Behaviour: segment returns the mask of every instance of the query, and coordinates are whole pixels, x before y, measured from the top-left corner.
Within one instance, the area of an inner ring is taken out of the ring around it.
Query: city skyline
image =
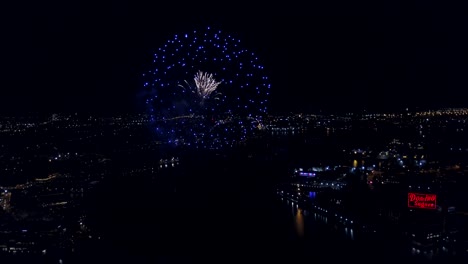
[[[263,128],[250,138],[222,150],[186,144],[180,145],[154,135],[148,128],[152,120],[146,115],[131,115],[108,117],[58,114],[40,118],[0,118],[2,152],[0,180],[0,215],[4,220],[0,235],[0,258],[31,259],[45,262],[101,263],[104,258],[118,263],[137,259],[144,263],[154,263],[154,258],[171,256],[176,261],[186,253],[196,252],[204,259],[211,259],[213,250],[242,257],[256,255],[268,260],[282,254],[303,260],[323,258],[332,262],[342,256],[354,260],[379,260],[389,263],[397,261],[424,261],[432,263],[465,263],[467,255],[467,216],[466,181],[468,151],[466,122],[467,108],[403,114],[333,115],[292,115],[266,118]],[[244,240],[240,247],[225,247],[232,239]]]
[[[327,1],[299,3],[294,2],[194,1],[98,1],[75,0],[51,2],[30,1],[4,4],[0,91],[0,261],[7,263],[213,263],[247,260],[305,262],[468,263],[468,105],[465,100],[468,83],[468,18],[464,13],[467,7],[429,1],[385,1],[364,3]]]

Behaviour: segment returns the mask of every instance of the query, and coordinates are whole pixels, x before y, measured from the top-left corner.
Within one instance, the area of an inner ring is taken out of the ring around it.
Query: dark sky
[[[0,112],[7,113],[30,111],[46,112],[75,111],[98,112],[120,112],[140,110],[141,103],[138,96],[143,88],[138,78],[152,59],[153,50],[175,34],[211,25],[236,34],[242,40],[245,47],[257,53],[270,74],[272,85],[272,107],[274,111],[355,111],[365,109],[372,111],[386,111],[408,107],[467,107],[468,69],[468,5],[458,6],[440,1],[378,1],[366,3],[327,1],[299,5],[288,0],[274,5],[249,2],[234,2],[218,1],[218,5],[195,1],[190,3],[153,1],[154,3],[124,0],[95,3],[72,0],[55,2],[25,1],[5,7],[1,23],[1,56],[2,70],[0,74]]]

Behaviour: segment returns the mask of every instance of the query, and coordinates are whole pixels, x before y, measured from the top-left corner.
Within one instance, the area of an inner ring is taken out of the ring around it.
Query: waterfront
[[[275,117],[260,135],[233,148],[214,150],[177,147],[154,140],[149,133],[142,117],[109,119],[87,118],[80,120],[56,117],[54,121],[33,123],[25,130],[12,129],[4,131],[4,152],[5,176],[18,175],[22,177],[5,177],[2,208],[5,219],[2,236],[2,257],[34,259],[35,263],[94,263],[172,263],[264,261],[303,261],[336,262],[343,259],[367,262],[428,261],[423,252],[444,253],[430,258],[435,263],[442,255],[445,263],[458,262],[449,255],[456,251],[461,257],[466,249],[464,192],[466,167],[463,134],[464,124],[458,114],[438,128],[439,119],[429,125],[426,117],[415,116],[404,119],[397,117],[369,119],[326,116],[306,116],[290,118],[281,128],[282,117]],[[437,205],[424,212],[408,208],[406,201],[408,193],[416,191],[437,194]],[[35,162],[36,170],[22,170],[22,156],[17,154],[23,149]],[[365,223],[366,228],[343,224],[342,215],[349,224],[352,215],[354,225]],[[450,208],[442,229],[442,206]],[[27,184],[11,181],[27,178]],[[312,203],[307,198],[317,198],[317,203]],[[391,220],[400,225],[389,225]]]
[[[344,259],[367,262],[376,261],[387,263],[393,263],[397,261],[428,262],[427,258],[411,255],[405,238],[390,230],[378,230],[377,234],[366,232],[341,225],[317,210],[311,210],[278,196],[269,178],[281,177],[276,173],[282,173],[281,166],[268,169],[263,164],[242,159],[227,159],[216,156],[211,162],[203,163],[195,161],[190,165],[175,167],[164,172],[174,179],[174,187],[165,192],[155,192],[161,179],[150,179],[133,183],[121,182],[105,192],[106,204],[101,204],[98,219],[102,222],[98,229],[103,230],[104,244],[109,252],[118,252],[116,260],[126,259],[130,261],[137,260],[141,263],[156,263],[235,262],[251,260],[266,261],[300,261],[313,260],[320,263],[340,261]],[[103,254],[91,254],[92,260]],[[104,254],[103,260],[107,258],[110,254]],[[193,179],[193,175],[204,175]]]

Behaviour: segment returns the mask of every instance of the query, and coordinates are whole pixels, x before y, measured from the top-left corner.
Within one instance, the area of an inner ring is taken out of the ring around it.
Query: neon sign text
[[[408,195],[408,207],[410,208],[431,209],[436,209],[436,195],[434,194],[429,194],[417,193],[409,192]]]

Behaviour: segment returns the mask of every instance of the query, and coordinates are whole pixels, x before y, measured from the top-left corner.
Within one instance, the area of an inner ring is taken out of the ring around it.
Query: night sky
[[[237,35],[243,42],[244,47],[257,53],[270,75],[272,86],[272,111],[277,112],[312,112],[323,111],[342,112],[368,110],[373,111],[390,111],[405,108],[468,107],[466,98],[468,85],[468,28],[467,3],[462,6],[446,3],[442,6],[436,1],[384,1],[377,5],[331,2],[325,4],[293,5],[293,1],[274,6],[253,4],[248,2],[221,2],[216,5],[193,1],[190,5],[178,2],[148,4],[121,0],[97,4],[83,1],[59,1],[52,3],[25,1],[5,8],[1,27],[2,37],[0,85],[0,111],[4,113],[77,111],[108,113],[142,111],[141,95],[142,87],[140,75],[148,66],[156,49],[175,34],[192,31],[198,27],[214,26]]]

